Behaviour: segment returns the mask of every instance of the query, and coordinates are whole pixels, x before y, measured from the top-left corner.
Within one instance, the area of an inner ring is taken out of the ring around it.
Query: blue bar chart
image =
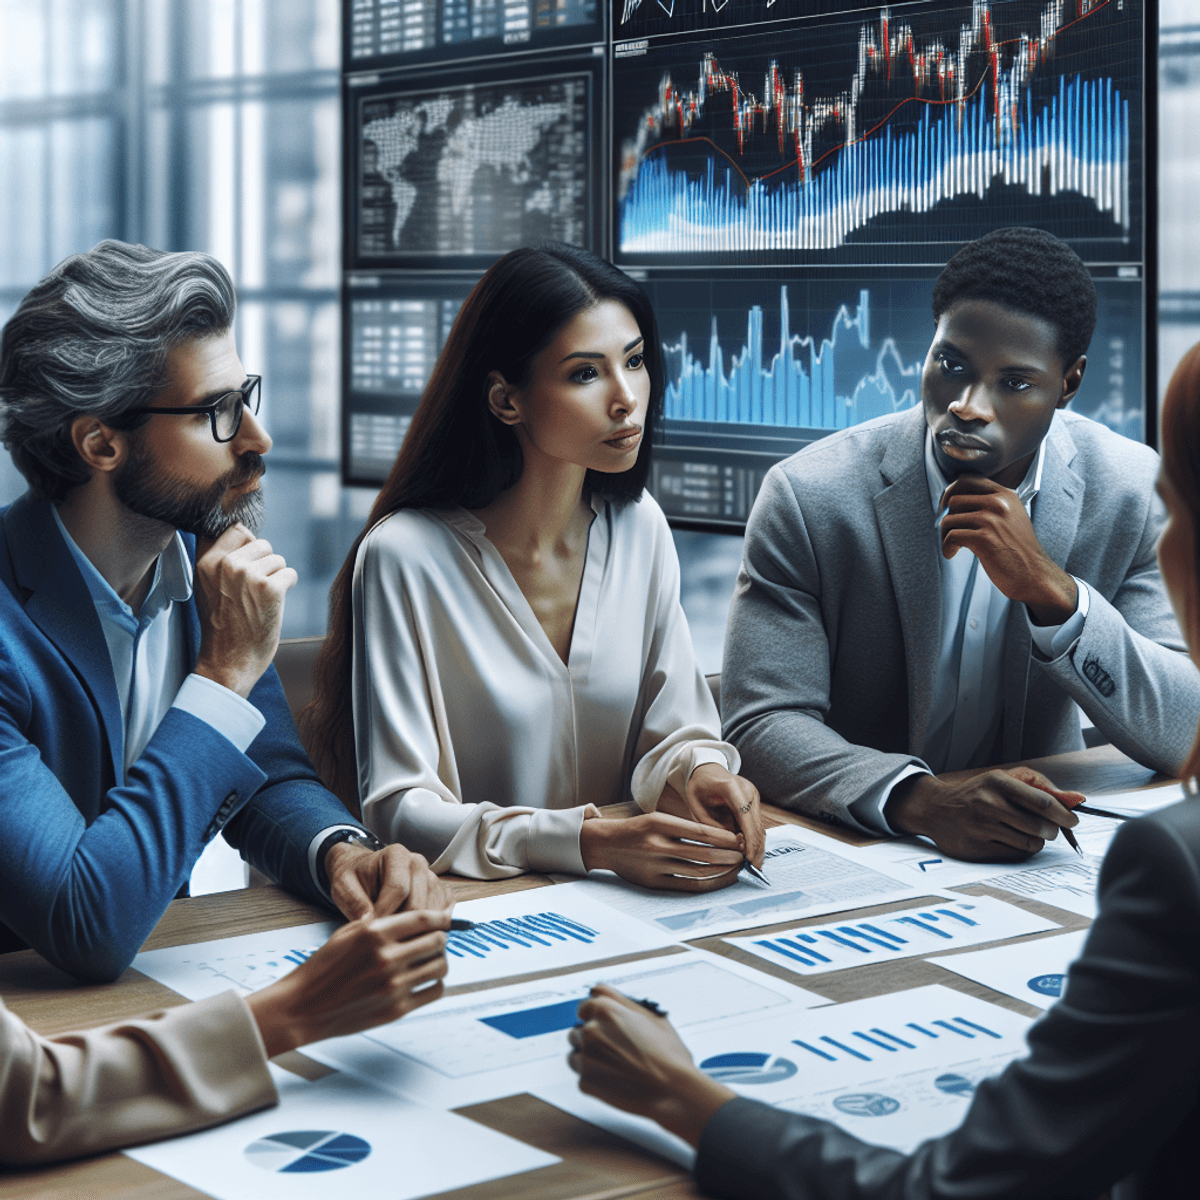
[[[453,931],[447,935],[446,953],[455,958],[485,958],[498,952],[531,948],[535,946],[551,947],[556,943],[572,941],[589,945],[599,936],[598,931],[553,911],[548,911],[517,917],[480,922],[470,931]]]
[[[861,920],[822,923],[771,934],[725,939],[733,946],[799,974],[817,974],[1046,932],[1059,928],[1058,923],[992,897],[982,896],[936,902],[904,909]]]

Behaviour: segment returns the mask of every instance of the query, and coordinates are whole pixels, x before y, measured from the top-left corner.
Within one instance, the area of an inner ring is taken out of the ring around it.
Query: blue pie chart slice
[[[777,1083],[792,1077],[797,1073],[797,1067],[789,1060],[779,1056],[756,1052],[736,1052],[714,1056],[700,1062],[700,1069],[715,1079],[728,1084],[736,1083],[754,1085]]]
[[[352,1166],[366,1158],[371,1152],[370,1143],[357,1136],[336,1131],[309,1131],[282,1132],[259,1139],[245,1148],[245,1155],[249,1161],[262,1169],[275,1173],[311,1173],[332,1171]]]
[[[1064,974],[1047,974],[1031,978],[1027,984],[1030,990],[1040,995],[1057,998],[1061,996],[1065,978]]]

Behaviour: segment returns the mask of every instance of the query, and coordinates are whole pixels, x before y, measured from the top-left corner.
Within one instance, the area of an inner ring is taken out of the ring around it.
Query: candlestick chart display
[[[1000,225],[1037,224],[1071,241],[1087,261],[1141,261],[1141,13],[1135,0],[976,0],[885,7],[739,28],[719,35],[691,33],[616,43],[614,60],[615,250],[627,264],[673,261],[941,265],[958,245]]]
[[[348,239],[356,266],[483,267],[508,250],[550,238],[590,247],[597,243],[597,212],[602,170],[599,149],[601,71],[599,59],[590,57],[533,65],[525,63],[483,71],[448,71],[435,76],[404,77],[348,89],[348,146],[354,154],[355,185],[348,211]]]

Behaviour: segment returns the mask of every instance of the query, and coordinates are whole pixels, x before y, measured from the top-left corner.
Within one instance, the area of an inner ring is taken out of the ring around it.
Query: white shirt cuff
[[[327,887],[322,886],[318,868],[317,855],[321,846],[325,839],[335,832],[344,829],[359,833],[363,833],[363,826],[351,824],[328,826],[320,831],[311,839],[307,853],[308,865],[313,882],[320,892],[328,898],[332,898]]]
[[[265,725],[265,718],[250,702],[217,682],[194,673],[187,676],[176,695],[172,706],[187,712],[208,724],[234,744],[243,755]]]
[[[914,775],[930,774],[926,767],[909,763],[877,789],[859,798],[848,805],[849,814],[862,825],[890,836],[899,836],[897,832],[891,828],[884,816],[884,808],[892,792],[899,782]]]
[[[1026,608],[1026,616],[1033,642],[1042,655],[1049,659],[1055,659],[1067,652],[1082,634],[1089,607],[1090,596],[1086,583],[1072,575],[1076,582],[1078,594],[1076,611],[1067,621],[1059,625],[1041,626],[1033,624]]]
[[[675,757],[667,776],[667,782],[682,798],[685,794],[686,787],[691,775],[699,766],[710,763],[722,766],[732,774],[736,774],[740,766],[740,757],[731,745],[727,750],[719,749],[714,745],[697,745],[693,743],[686,743],[677,749]]]

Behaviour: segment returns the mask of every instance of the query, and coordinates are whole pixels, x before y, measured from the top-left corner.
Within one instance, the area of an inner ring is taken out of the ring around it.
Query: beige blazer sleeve
[[[278,1102],[256,1023],[244,1001],[231,991],[217,996],[98,1029],[46,1039],[38,1036],[0,1003],[0,1162],[9,1165],[31,1164],[87,1155],[117,1147],[187,1133]]]

